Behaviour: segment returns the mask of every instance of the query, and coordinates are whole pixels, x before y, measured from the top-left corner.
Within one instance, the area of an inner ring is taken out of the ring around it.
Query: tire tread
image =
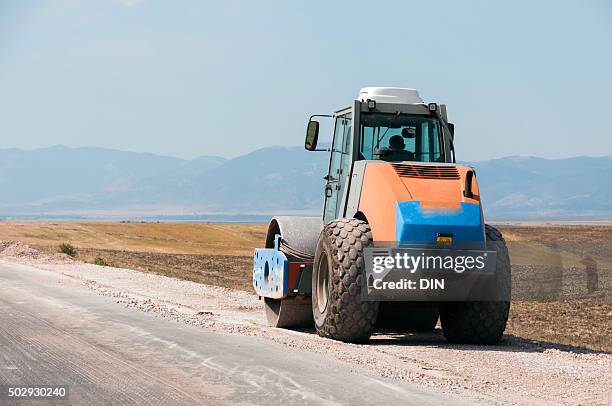
[[[497,344],[501,339],[507,323],[510,306],[510,301],[476,301],[472,302],[448,303],[441,306],[440,316],[443,334],[449,342],[475,344]],[[485,230],[487,245],[493,241],[497,252],[497,271],[502,270],[501,278],[498,277],[497,288],[509,296],[511,287],[510,266],[510,261],[506,244],[500,231],[489,225],[485,225]]]
[[[317,331],[320,336],[342,341],[355,343],[367,341],[373,332],[378,314],[378,302],[363,301],[361,297],[361,291],[364,268],[363,249],[372,243],[372,237],[369,225],[362,220],[351,218],[344,218],[331,221],[325,226],[322,232],[317,250],[318,255],[325,254],[320,252],[323,240],[328,243],[331,250],[330,276],[331,280],[330,294],[328,305],[329,309],[321,326],[317,325]]]

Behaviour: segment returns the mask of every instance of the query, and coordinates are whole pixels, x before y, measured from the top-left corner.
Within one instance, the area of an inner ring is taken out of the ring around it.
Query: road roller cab
[[[440,316],[444,334],[450,341],[487,343],[498,341],[505,327],[509,305],[509,264],[501,233],[484,223],[479,190],[474,169],[468,166],[455,164],[454,125],[448,122],[445,104],[424,103],[414,88],[362,88],[354,104],[331,115],[312,115],[308,123],[305,146],[308,151],[327,151],[330,155],[328,171],[325,178],[323,214],[317,217],[274,217],[269,225],[265,248],[254,250],[253,287],[264,298],[268,323],[277,327],[316,325],[319,335],[354,342],[366,340],[377,325],[389,324],[419,330],[433,330]],[[364,296],[366,281],[365,258],[370,247],[386,245],[451,250],[496,250],[496,266],[504,268],[493,288],[505,291],[502,299],[487,301],[478,306],[475,301],[452,302],[367,300]],[[319,118],[334,119],[332,142],[328,148],[318,148]],[[482,317],[482,306],[493,309],[488,316],[486,332],[474,332],[472,317]]]

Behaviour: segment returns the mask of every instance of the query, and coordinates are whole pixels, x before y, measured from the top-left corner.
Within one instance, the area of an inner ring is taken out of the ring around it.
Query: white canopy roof
[[[417,89],[393,87],[366,87],[361,89],[357,98],[358,100],[365,101],[369,99],[382,103],[409,104],[421,104],[425,102],[420,98]]]

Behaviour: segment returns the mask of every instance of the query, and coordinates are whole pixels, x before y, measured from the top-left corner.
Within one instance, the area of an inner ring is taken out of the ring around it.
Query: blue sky
[[[612,3],[605,1],[447,1],[354,1],[350,2],[101,0],[7,1],[0,2],[0,148],[36,148],[59,144],[71,146],[99,146],[191,158],[201,155],[237,156],[268,145],[302,145],[308,114],[327,113],[351,103],[360,87],[374,85],[416,87],[424,99],[448,104],[450,120],[456,122],[457,152],[461,160],[480,160],[511,155],[528,155],[555,158],[580,155],[612,155]]]

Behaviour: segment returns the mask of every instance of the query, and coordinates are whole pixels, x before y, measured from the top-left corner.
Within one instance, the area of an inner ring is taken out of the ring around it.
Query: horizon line
[[[246,153],[230,157],[211,154],[207,154],[199,155],[193,158],[184,158],[171,155],[165,155],[160,153],[144,151],[125,150],[111,147],[97,146],[70,146],[63,144],[55,144],[50,146],[31,148],[19,148],[15,147],[5,148],[0,148],[0,151],[14,151],[29,152],[59,148],[72,150],[87,149],[93,149],[135,154],[150,155],[166,158],[170,158],[185,161],[192,161],[203,158],[212,158],[223,159],[229,161],[241,157],[249,155],[260,150],[272,148],[286,148],[290,149],[303,148],[298,145],[291,146],[287,145],[271,145],[258,148]],[[557,158],[551,158],[529,155],[509,155],[475,161],[463,160],[458,160],[457,163],[466,162],[482,162],[513,158],[526,158],[547,160],[551,161],[571,159],[582,158],[589,158],[598,159],[607,158],[612,159],[612,155],[602,155],[598,156],[590,155],[583,155],[569,156]]]

